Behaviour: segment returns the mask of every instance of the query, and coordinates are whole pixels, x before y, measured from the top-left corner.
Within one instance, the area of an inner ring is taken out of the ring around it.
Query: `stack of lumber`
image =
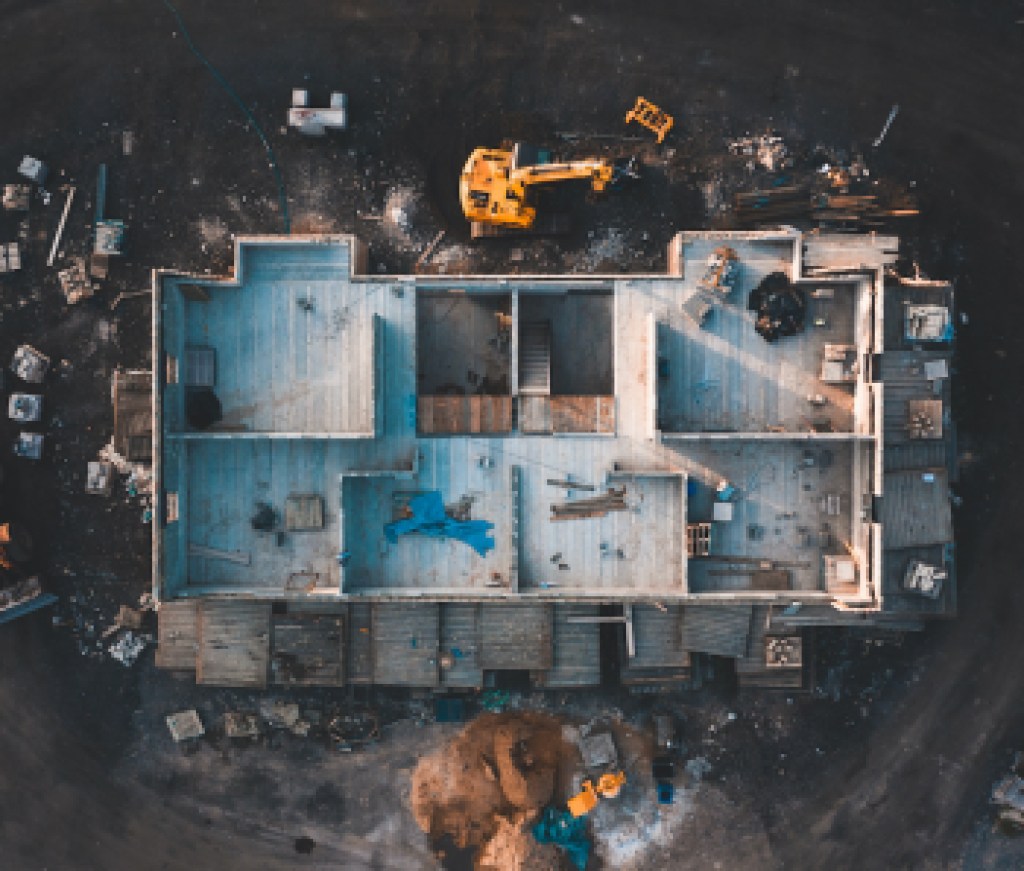
[[[626,510],[628,506],[625,501],[626,487],[619,488],[608,488],[605,494],[551,505],[551,520],[563,520],[596,517],[603,517],[610,511]]]

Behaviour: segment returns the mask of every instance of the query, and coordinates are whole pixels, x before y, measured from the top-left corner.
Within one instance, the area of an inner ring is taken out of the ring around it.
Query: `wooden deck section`
[[[553,666],[552,637],[552,606],[544,604],[482,604],[480,608],[480,628],[481,646],[479,659],[481,667],[486,670],[546,670]]]
[[[447,603],[441,605],[441,650],[443,662],[451,664],[442,666],[441,682],[445,687],[460,688],[478,688],[483,686],[483,673],[479,663],[480,636],[479,631],[479,605],[472,603]]]
[[[885,473],[880,520],[883,525],[884,545],[886,549],[908,548],[944,544],[953,540],[953,532],[948,477],[945,469],[895,472]]]
[[[436,687],[439,683],[439,605],[435,603],[383,603],[372,605],[373,684],[395,686]]]
[[[476,434],[489,433],[508,434],[512,429],[512,400],[510,396],[497,396],[475,395],[471,396],[418,396],[417,401],[417,425],[419,434],[427,435]]]
[[[632,614],[635,650],[635,656],[631,657],[623,650],[619,676],[623,684],[632,685],[677,683],[690,679],[691,654],[681,646],[680,626],[682,610],[680,605],[669,605],[659,608],[653,605],[632,605]]]
[[[519,396],[520,431],[531,434],[580,433],[615,434],[615,396]]]
[[[275,685],[342,686],[345,682],[345,620],[339,615],[317,614],[287,614],[272,616],[272,643],[271,666],[272,680]]]
[[[257,601],[207,600],[202,603],[199,610],[198,651],[196,662],[196,683],[219,686],[265,688],[268,682],[270,637],[270,603]]]
[[[158,645],[155,657],[156,667],[172,670],[192,671],[196,669],[198,645],[197,632],[199,602],[195,600],[180,600],[161,603],[158,614]]]
[[[684,607],[681,628],[681,646],[686,650],[724,657],[740,657],[746,654],[751,625],[752,607],[750,603],[716,604],[688,605]]]
[[[601,682],[601,658],[600,625],[595,623],[582,623],[570,622],[572,618],[587,618],[599,616],[599,605],[568,603],[558,603],[554,606],[553,647],[553,661],[551,669],[544,675],[544,685],[549,688],[566,688],[599,686]]]

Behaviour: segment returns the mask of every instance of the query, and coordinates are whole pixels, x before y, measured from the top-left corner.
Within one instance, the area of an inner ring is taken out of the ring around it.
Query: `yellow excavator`
[[[588,180],[594,192],[603,192],[623,175],[635,175],[631,164],[624,169],[603,158],[592,158],[560,163],[534,162],[533,149],[517,142],[512,148],[477,148],[470,155],[460,175],[459,193],[463,213],[473,226],[473,236],[496,235],[485,228],[490,227],[515,231],[526,231],[534,228],[538,213],[530,190],[536,186],[574,180]]]

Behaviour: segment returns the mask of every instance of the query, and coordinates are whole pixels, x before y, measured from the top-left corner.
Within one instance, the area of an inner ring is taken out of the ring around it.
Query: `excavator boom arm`
[[[521,166],[515,166],[514,152],[510,150],[478,148],[472,152],[463,169],[459,184],[460,201],[464,215],[469,221],[529,229],[533,224],[537,211],[526,201],[530,186],[581,179],[589,181],[593,190],[600,192],[606,189],[614,179],[615,169],[610,162],[599,159]]]

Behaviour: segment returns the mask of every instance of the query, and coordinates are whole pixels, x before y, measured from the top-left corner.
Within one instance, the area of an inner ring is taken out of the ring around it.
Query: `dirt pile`
[[[557,868],[559,859],[553,847],[536,844],[528,827],[545,804],[565,801],[568,782],[577,758],[577,749],[563,740],[560,722],[546,715],[528,712],[511,712],[477,718],[445,747],[422,759],[413,773],[411,799],[413,816],[449,867],[457,854],[464,862],[471,855],[478,867],[509,869]]]
[[[478,871],[558,871],[565,867],[557,850],[553,845],[537,843],[528,830],[534,814],[523,812],[510,818],[500,817],[494,834],[479,852],[476,861]]]

